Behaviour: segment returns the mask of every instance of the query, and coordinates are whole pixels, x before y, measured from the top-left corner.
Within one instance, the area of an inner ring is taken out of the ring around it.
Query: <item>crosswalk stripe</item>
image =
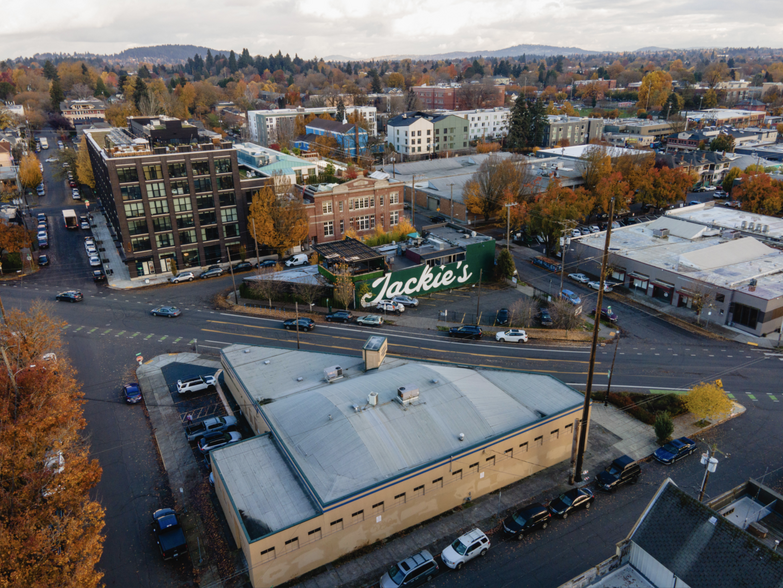
[[[748,392],[746,394],[750,400],[751,399],[753,402],[757,402],[758,401],[755,396],[752,393]]]
[[[93,328],[89,331],[87,332],[90,334],[94,332],[99,329],[96,327],[94,328]]]
[[[779,400],[773,394],[769,393],[768,394],[769,398],[774,402],[779,402]]]
[[[147,335],[144,339],[144,340],[148,340],[154,336],[153,334],[151,334]]]
[[[140,334],[140,332],[135,332],[134,334],[129,337],[129,338],[133,338]]]
[[[83,329],[84,327],[85,326],[81,326],[75,329],[76,333],[77,332]]]
[[[119,337],[127,331],[121,330],[123,331],[119,331],[115,336],[115,337]]]
[[[161,339],[158,340],[158,342],[162,342],[168,337],[164,335]]]
[[[102,333],[101,334],[101,335],[105,335],[112,331],[112,329],[108,329]]]
[[[176,344],[177,343],[182,339],[182,337],[178,337],[172,342]]]

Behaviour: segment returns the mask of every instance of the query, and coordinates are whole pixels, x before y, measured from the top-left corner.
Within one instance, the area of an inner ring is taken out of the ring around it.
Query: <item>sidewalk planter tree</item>
[[[514,276],[515,266],[513,259],[510,253],[507,249],[502,249],[498,255],[496,267],[497,280],[509,279]]]
[[[662,445],[670,441],[674,430],[674,424],[670,414],[666,411],[657,414],[653,427],[656,435],[657,442]]]
[[[729,415],[732,409],[733,404],[724,390],[720,379],[710,383],[700,383],[691,389],[684,398],[688,411],[699,417],[700,421],[720,419]]]

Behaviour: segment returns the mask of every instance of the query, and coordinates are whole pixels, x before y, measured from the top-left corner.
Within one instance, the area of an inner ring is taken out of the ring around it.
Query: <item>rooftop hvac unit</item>
[[[324,375],[327,382],[330,383],[343,378],[343,369],[339,366],[332,366],[324,369]]]
[[[764,234],[768,234],[769,230],[769,225],[765,224],[763,227],[762,231]]]
[[[374,406],[376,406],[378,401],[378,394],[375,392],[371,392],[368,396],[368,401],[369,405]]]
[[[404,405],[408,404],[418,399],[419,395],[419,389],[414,385],[406,385],[398,388],[397,392],[400,403]]]
[[[663,229],[653,229],[653,237],[659,238],[662,239],[668,238],[669,234],[669,230],[665,228],[661,228]]]
[[[741,222],[741,229],[743,229],[743,230],[747,228],[747,221],[742,220],[744,221]]]

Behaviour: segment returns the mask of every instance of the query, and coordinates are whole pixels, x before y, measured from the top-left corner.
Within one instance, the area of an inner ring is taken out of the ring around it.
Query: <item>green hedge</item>
[[[654,425],[657,414],[666,411],[673,417],[687,412],[682,396],[674,394],[657,395],[628,392],[609,392],[609,402],[613,405],[629,414],[638,420],[650,425]],[[605,397],[605,391],[597,391],[592,393],[592,402],[603,402]]]

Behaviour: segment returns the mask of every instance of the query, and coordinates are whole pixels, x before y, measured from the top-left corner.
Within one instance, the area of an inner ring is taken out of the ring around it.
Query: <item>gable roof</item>
[[[708,507],[679,489],[671,480],[667,478],[630,536],[631,541],[686,583],[691,588],[783,588],[783,557]]]
[[[316,128],[331,132],[345,134],[354,132],[354,125],[349,123],[344,124],[341,122],[317,118],[306,124],[306,128]],[[358,132],[367,132],[360,128]]]

